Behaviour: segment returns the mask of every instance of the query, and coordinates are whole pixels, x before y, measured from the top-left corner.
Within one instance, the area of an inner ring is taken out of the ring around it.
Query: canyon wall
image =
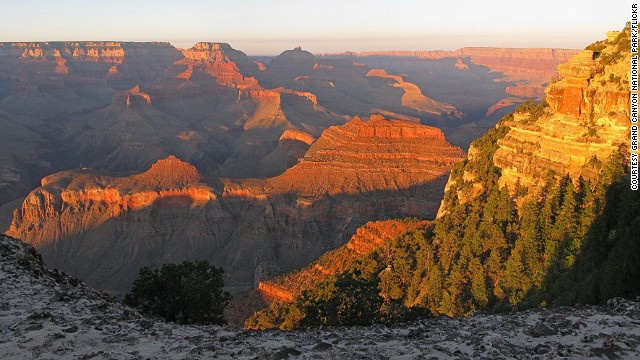
[[[384,241],[396,238],[409,231],[414,230],[429,224],[427,220],[417,220],[406,219],[402,220],[387,220],[370,222],[359,228],[346,244],[336,249],[326,253],[306,267],[298,271],[260,282],[257,289],[260,294],[269,302],[289,302],[300,295],[302,291],[311,289],[332,276],[343,272],[352,264],[384,245]]]

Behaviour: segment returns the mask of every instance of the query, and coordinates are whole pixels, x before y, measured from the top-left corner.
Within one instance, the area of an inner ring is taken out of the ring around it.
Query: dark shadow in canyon
[[[284,193],[264,199],[249,198],[240,196],[222,197],[201,204],[189,196],[179,196],[160,198],[147,207],[133,211],[126,211],[112,217],[102,213],[100,224],[78,220],[78,229],[69,229],[70,224],[56,224],[58,233],[72,233],[38,248],[48,266],[61,269],[97,288],[119,296],[128,291],[141,266],[157,266],[163,263],[202,259],[224,268],[227,287],[234,292],[251,289],[262,279],[304,267],[326,252],[342,245],[355,233],[356,229],[369,221],[393,218],[415,217],[430,218],[435,217],[448,176],[444,175],[431,182],[396,191],[374,191],[356,195],[340,194],[323,198],[314,202],[291,193]],[[96,211],[105,210],[106,204],[92,203]]]

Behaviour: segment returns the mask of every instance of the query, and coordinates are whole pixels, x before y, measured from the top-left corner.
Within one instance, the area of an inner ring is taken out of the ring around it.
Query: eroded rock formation
[[[593,180],[597,175],[593,161],[605,161],[611,152],[617,149],[625,140],[628,129],[629,96],[626,87],[622,88],[623,81],[628,81],[628,56],[621,59],[619,63],[605,66],[591,50],[583,50],[566,63],[558,66],[558,72],[562,78],[545,89],[549,110],[537,119],[532,120],[530,114],[515,114],[513,120],[504,123],[512,130],[497,143],[501,146],[494,155],[494,163],[502,169],[501,184],[513,188],[517,182],[527,186],[540,185],[543,177],[550,173],[557,175],[569,174],[574,178],[582,177]],[[613,51],[612,45],[602,53]]]
[[[289,169],[282,175],[269,181],[268,183],[276,192],[294,192],[311,197],[319,197],[338,194],[355,194],[367,192],[405,189],[415,185],[435,181],[460,160],[464,153],[461,149],[450,145],[444,138],[442,131],[436,128],[398,120],[387,120],[379,116],[372,116],[370,120],[363,121],[356,117],[344,125],[328,128],[310,148],[297,165]]]

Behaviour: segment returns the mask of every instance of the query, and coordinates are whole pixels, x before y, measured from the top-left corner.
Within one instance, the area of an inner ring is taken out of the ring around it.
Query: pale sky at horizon
[[[590,43],[604,38],[607,30],[620,30],[629,19],[631,2],[603,0],[564,1],[560,0],[512,1],[490,0],[486,1],[354,0],[293,1],[289,0],[231,0],[227,1],[203,0],[113,0],[109,1],[65,0],[60,1],[32,0],[14,1],[0,0],[0,41],[64,41],[103,40],[126,41],[168,41],[178,47],[189,47],[199,41],[226,42],[250,55],[274,55],[299,45],[314,53],[352,51],[391,50],[451,50],[471,46],[583,48]]]

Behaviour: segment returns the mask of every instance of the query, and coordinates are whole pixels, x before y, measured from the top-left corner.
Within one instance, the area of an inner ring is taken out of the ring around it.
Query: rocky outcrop
[[[459,69],[460,70],[468,70],[469,68],[469,66],[463,62],[461,57],[458,57],[456,61],[455,68]]]
[[[121,91],[114,93],[113,101],[112,105],[119,106],[129,107],[135,103],[139,103],[147,106],[151,106],[151,97],[148,93],[140,92],[140,86],[136,84],[136,86],[126,91]]]
[[[303,131],[295,130],[285,130],[279,139],[280,142],[291,141],[296,141],[304,143],[310,145],[316,140],[314,136],[310,134]]]
[[[487,111],[487,112],[486,116],[490,116],[495,113],[501,109],[506,108],[515,104],[519,104],[520,103],[520,99],[516,98],[505,98],[492,105]]]
[[[506,86],[505,89],[506,94],[507,94],[523,98],[533,98],[538,99],[544,97],[544,87],[537,85],[528,84],[528,83],[519,82],[512,86]]]
[[[527,196],[536,196],[549,176],[560,177],[568,174],[576,183],[579,178],[596,180],[603,165],[611,154],[627,141],[629,122],[629,91],[622,86],[629,81],[628,65],[630,55],[618,46],[618,42],[612,43],[600,42],[602,49],[599,57],[591,50],[584,50],[564,64],[558,66],[560,78],[546,86],[546,103],[538,105],[531,104],[502,119],[499,125],[507,133],[496,142],[498,146],[492,158],[493,164],[500,169],[499,185],[508,187],[512,192],[519,186],[526,188]],[[482,181],[473,170],[473,165],[451,177],[445,188],[445,193],[455,185],[465,185],[457,188],[457,201],[465,203],[483,191]],[[487,152],[488,148],[478,149],[473,146],[469,150],[467,159],[472,165],[480,152]],[[445,201],[437,214],[441,216],[447,212]],[[603,60],[612,58],[610,54],[616,54],[617,61]]]
[[[307,74],[312,70],[314,66],[315,58],[313,54],[307,51],[301,49],[301,47],[297,47],[291,50],[286,50],[272,60],[268,63],[268,68],[277,72],[285,74],[288,76],[297,76]]]
[[[258,82],[255,78],[246,76],[240,71],[240,66],[244,65],[251,68],[253,64],[249,60],[245,54],[231,48],[230,44],[222,43],[210,43],[200,42],[195,44],[192,48],[182,50],[185,59],[176,63],[178,65],[185,65],[187,68],[176,76],[190,81],[192,75],[194,66],[203,68],[205,72],[215,77],[218,83],[225,86],[234,87],[239,89],[254,88],[258,86]]]
[[[548,95],[547,100],[553,110],[561,114],[578,116],[582,114],[588,115],[592,113],[593,109],[591,105],[593,99],[589,99],[585,92],[589,86],[589,83],[596,74],[601,74],[604,70],[604,66],[594,59],[594,55],[593,51],[587,50],[583,50],[568,62],[558,66],[558,71],[563,81],[556,83],[550,85],[547,90]]]
[[[426,97],[418,86],[409,82],[405,82],[402,76],[388,74],[384,69],[371,69],[367,74],[368,77],[374,77],[392,79],[395,83],[390,86],[401,88],[404,93],[401,98],[401,104],[406,107],[422,112],[438,115],[447,115],[457,117],[461,117],[462,114],[458,111],[452,105],[440,103]]]
[[[89,211],[84,220],[88,220],[93,212],[105,212],[110,217],[117,217],[122,213],[143,209],[159,203],[181,205],[185,203],[194,204],[216,199],[216,196],[211,189],[199,183],[201,176],[193,166],[171,156],[155,163],[147,172],[127,178],[114,178],[97,175],[89,171],[64,172],[48,176],[42,179],[42,187],[29,194],[22,204],[21,210],[14,213],[14,219],[8,232],[25,239],[31,239],[34,245],[39,246],[43,243],[56,238],[74,235],[75,220],[73,216],[78,212]],[[51,231],[57,234],[52,236],[40,227],[50,225],[51,220],[55,220],[54,227],[67,223],[67,229],[57,228]],[[23,224],[39,224],[40,229],[25,229]]]
[[[560,176],[569,173],[575,180],[580,176],[593,180],[598,174],[595,158],[601,162],[606,160],[611,152],[617,149],[625,140],[628,129],[629,94],[627,89],[622,88],[621,83],[629,80],[628,68],[629,56],[625,56],[616,64],[605,64],[590,50],[583,50],[566,63],[558,66],[560,80],[549,85],[545,90],[550,109],[536,119],[532,119],[529,113],[515,114],[512,120],[503,123],[511,129],[507,135],[498,142],[500,148],[495,152],[494,163],[502,169],[501,184],[513,188],[518,181],[524,186],[537,187],[548,173]],[[614,50],[615,46],[610,45],[603,50],[604,55]]]
[[[198,183],[202,178],[197,169],[192,165],[184,162],[174,156],[170,156],[165,159],[160,160],[153,164],[149,170],[135,177],[134,181],[142,186],[159,189],[174,188],[179,188]]]

